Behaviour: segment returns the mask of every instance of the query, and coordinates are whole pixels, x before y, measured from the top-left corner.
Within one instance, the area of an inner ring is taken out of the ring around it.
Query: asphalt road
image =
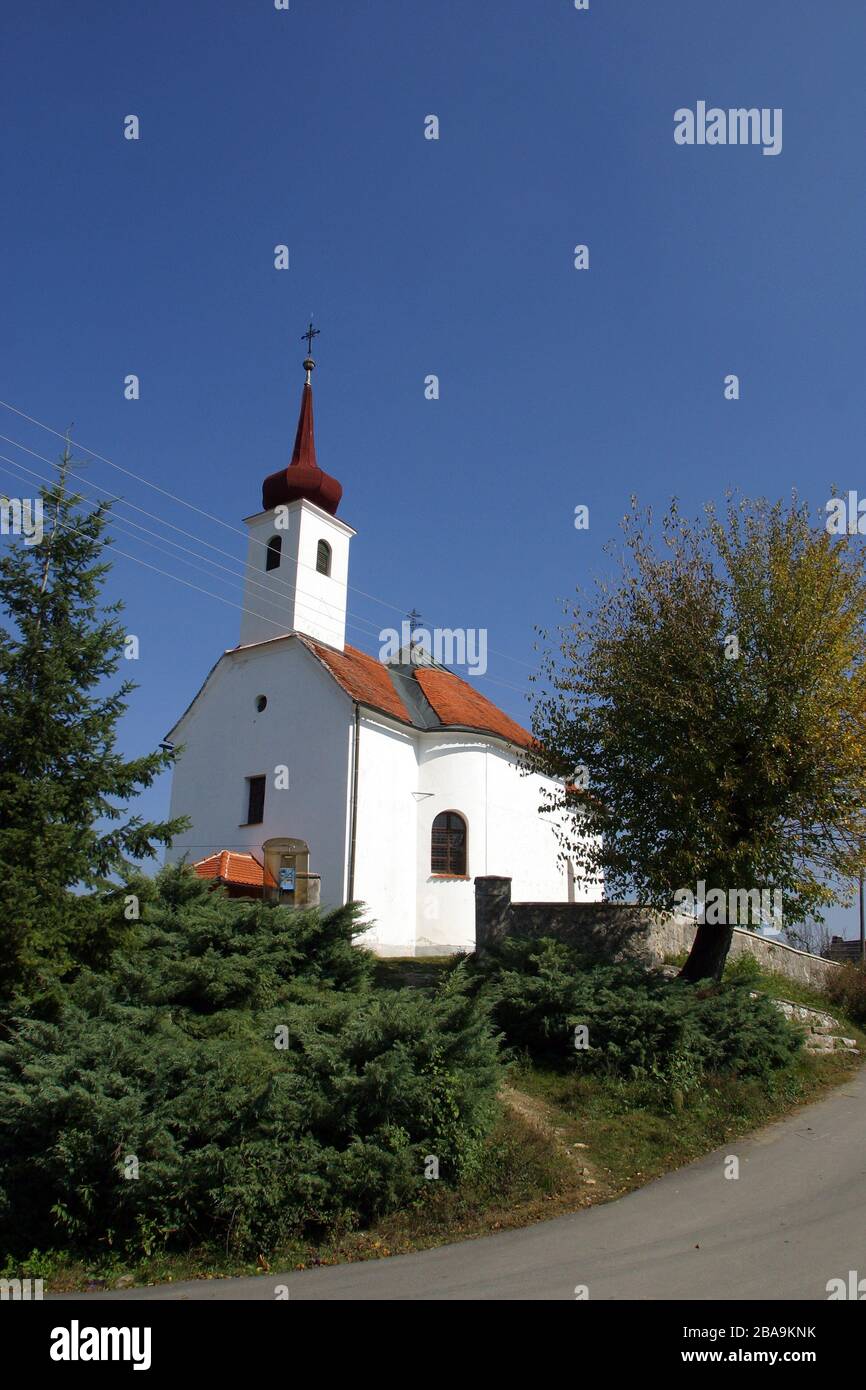
[[[577,1285],[586,1285],[590,1300],[827,1300],[827,1281],[855,1270],[866,1279],[866,1077],[863,1073],[832,1096],[614,1202],[527,1228],[414,1254],[315,1270],[227,1280],[203,1281],[77,1296],[89,1300],[273,1300],[278,1286],[286,1286],[290,1300],[573,1300]],[[740,1178],[725,1178],[726,1155],[739,1156]]]

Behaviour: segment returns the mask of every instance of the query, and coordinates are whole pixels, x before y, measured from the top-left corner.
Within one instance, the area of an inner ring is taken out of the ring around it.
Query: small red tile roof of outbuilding
[[[194,871],[200,878],[217,880],[229,884],[262,888],[266,880],[269,886],[275,886],[273,878],[252,854],[226,850],[222,850],[192,865]]]

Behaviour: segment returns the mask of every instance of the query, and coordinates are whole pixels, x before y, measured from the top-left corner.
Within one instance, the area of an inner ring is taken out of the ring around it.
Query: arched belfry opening
[[[281,560],[282,538],[276,535],[271,537],[267,543],[266,560],[266,572],[269,572],[279,567]]]

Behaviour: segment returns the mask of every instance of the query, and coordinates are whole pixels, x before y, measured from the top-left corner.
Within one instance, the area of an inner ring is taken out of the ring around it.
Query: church
[[[365,945],[384,956],[442,955],[474,947],[474,877],[508,875],[515,901],[569,901],[578,896],[570,863],[561,857],[553,816],[541,812],[548,780],[521,767],[521,753],[532,743],[529,733],[470,684],[440,662],[419,642],[373,656],[345,643],[350,547],[356,532],[338,514],[344,488],[317,463],[313,414],[311,327],[298,425],[290,463],[263,479],[261,509],[247,519],[248,544],[240,643],[222,654],[167,738],[180,749],[173,773],[171,816],[187,816],[191,827],[171,846],[170,861],[183,860],[234,896],[263,896],[289,905],[330,907],[354,900],[364,903]]]

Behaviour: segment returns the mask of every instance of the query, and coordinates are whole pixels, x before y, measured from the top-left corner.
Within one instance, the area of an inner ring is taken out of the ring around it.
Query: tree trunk
[[[703,979],[720,980],[733,936],[733,927],[700,923],[697,927],[695,938],[688,958],[680,973],[680,978],[693,983]]]

